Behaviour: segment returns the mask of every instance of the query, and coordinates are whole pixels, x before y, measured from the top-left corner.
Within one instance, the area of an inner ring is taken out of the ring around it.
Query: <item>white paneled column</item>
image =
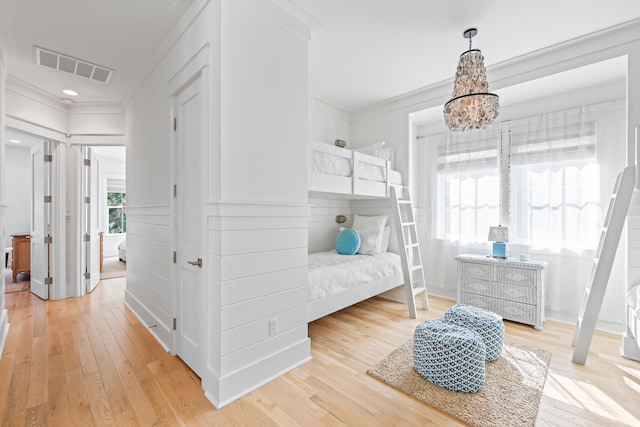
[[[309,206],[303,205],[241,203],[209,204],[208,221],[209,248],[208,255],[210,265],[208,283],[210,292],[208,301],[210,350],[207,359],[208,375],[203,378],[203,385],[210,400],[218,407],[222,406],[310,359],[310,342],[307,332],[307,251]]]

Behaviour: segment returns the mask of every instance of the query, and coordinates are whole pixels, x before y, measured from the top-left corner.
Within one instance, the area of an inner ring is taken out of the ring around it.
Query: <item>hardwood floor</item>
[[[430,296],[431,311],[419,310],[419,320],[408,319],[405,305],[375,298],[313,322],[309,327],[314,359],[220,410],[216,410],[203,395],[199,380],[179,359],[166,353],[123,303],[125,278],[103,281],[92,294],[79,298],[44,302],[26,292],[7,294],[7,306],[11,327],[0,365],[0,418],[2,426],[46,425],[50,426],[155,425],[178,426],[294,426],[390,426],[438,426],[461,425],[454,420],[368,376],[365,370],[409,339],[417,322],[438,317],[454,302]],[[528,326],[506,322],[507,339],[547,349],[553,354],[537,421],[538,426],[575,426],[640,425],[640,363],[619,357],[620,337],[597,332],[586,366],[571,364],[573,326],[548,321],[540,332]]]

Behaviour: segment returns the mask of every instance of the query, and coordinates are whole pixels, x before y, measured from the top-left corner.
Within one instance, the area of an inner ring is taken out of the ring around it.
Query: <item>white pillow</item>
[[[362,236],[363,232],[370,231],[376,232],[376,243],[374,253],[382,253],[382,245],[384,230],[388,219],[388,215],[370,216],[354,215],[352,228],[356,230],[361,235],[361,239],[363,240]]]
[[[387,252],[389,247],[390,239],[391,229],[389,225],[386,225],[384,229],[382,237],[382,243],[381,252]]]
[[[390,252],[399,254],[400,252],[400,248],[399,244],[397,240],[397,234],[394,229],[390,236],[389,245],[386,252]]]
[[[370,155],[376,157],[380,157],[382,149],[385,143],[386,142],[382,141],[365,147],[354,149],[354,151],[361,152],[359,153]]]
[[[391,169],[394,169],[394,162],[395,164],[394,157],[394,151],[392,147],[383,147],[380,151],[380,153],[379,157],[384,160],[389,161],[391,164]]]
[[[360,236],[360,246],[357,252],[359,254],[365,254],[369,255],[377,253],[378,245],[381,235],[379,231],[375,230],[363,230],[357,232]]]

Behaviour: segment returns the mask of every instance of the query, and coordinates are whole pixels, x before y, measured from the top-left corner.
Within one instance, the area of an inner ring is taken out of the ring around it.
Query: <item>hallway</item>
[[[0,410],[2,426],[45,425],[54,426],[89,425],[214,425],[221,416],[204,396],[199,379],[178,359],[165,351],[124,304],[123,299],[125,283],[125,278],[104,280],[92,293],[83,297],[44,302],[27,291],[7,295],[10,328],[7,342],[0,363]]]

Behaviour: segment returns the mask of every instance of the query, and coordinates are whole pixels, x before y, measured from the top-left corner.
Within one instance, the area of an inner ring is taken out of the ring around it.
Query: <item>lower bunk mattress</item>
[[[324,252],[310,253],[308,259],[309,301],[313,301],[343,292],[358,286],[398,274],[402,272],[400,257],[397,253],[388,252],[369,255],[340,255],[334,250]]]

